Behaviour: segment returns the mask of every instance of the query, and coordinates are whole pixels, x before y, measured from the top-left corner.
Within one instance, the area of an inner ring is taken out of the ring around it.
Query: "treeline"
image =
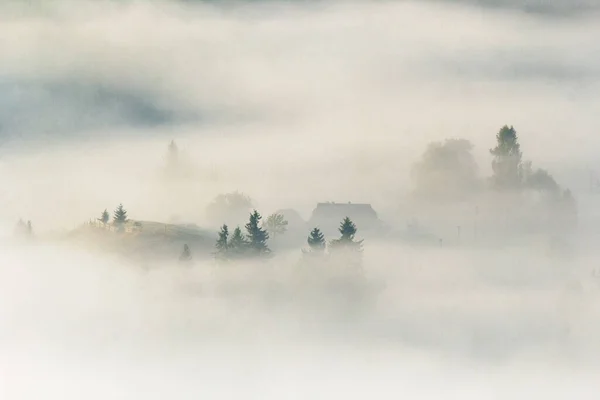
[[[215,259],[222,262],[227,261],[245,259],[267,259],[273,254],[267,243],[271,234],[261,225],[262,215],[255,209],[249,216],[249,221],[244,226],[245,234],[238,225],[231,233],[227,224],[222,225],[217,236],[214,255]],[[312,230],[307,238],[307,248],[302,250],[304,261],[323,261],[337,255],[351,256],[347,261],[360,261],[360,255],[363,250],[363,240],[355,240],[357,228],[350,218],[346,217],[341,223],[339,229],[340,237],[327,242],[322,232],[316,227]],[[283,219],[276,216],[273,218],[279,221],[278,227],[284,226]]]
[[[504,202],[507,207],[512,208],[512,216],[518,216],[517,210],[521,210],[529,219],[561,231],[575,226],[577,219],[577,208],[575,200],[570,190],[559,185],[550,172],[542,168],[534,168],[533,163],[524,159],[517,132],[514,127],[505,125],[495,135],[495,146],[490,148],[492,176],[481,178],[479,174],[479,168],[472,153],[473,145],[466,139],[448,139],[442,142],[431,143],[411,171],[411,177],[414,184],[414,194],[420,204],[433,203],[471,202],[476,201],[481,205],[489,204],[491,211],[496,205],[495,200]],[[493,196],[481,199],[476,197],[484,192]]]
[[[218,238],[215,246],[216,250],[215,255],[216,259],[222,261],[246,258],[267,258],[272,254],[267,242],[270,236],[268,232],[261,225],[261,221],[262,217],[258,211],[254,210],[250,215],[248,223],[244,225],[246,233],[244,234],[238,225],[230,236],[229,227],[225,223],[221,228],[218,234]]]
[[[482,190],[489,189],[505,193],[509,192],[516,193],[528,190],[542,192],[554,198],[569,201],[573,199],[570,190],[561,187],[547,170],[540,168],[534,168],[532,162],[524,160],[517,132],[513,126],[504,125],[495,135],[496,145],[488,151],[492,157],[491,163],[492,175],[488,178],[481,179],[479,175],[479,168],[472,153],[473,145],[466,139],[447,139],[442,142],[430,143],[421,158],[413,167],[411,174],[415,187],[416,194],[423,198],[439,200],[451,200],[462,199]]]
[[[123,204],[119,204],[113,212],[112,221],[113,225],[121,225],[125,224],[128,220],[127,211],[124,207]],[[101,215],[97,220],[103,224],[107,225],[110,221],[111,218],[109,213],[106,208],[101,214]]]

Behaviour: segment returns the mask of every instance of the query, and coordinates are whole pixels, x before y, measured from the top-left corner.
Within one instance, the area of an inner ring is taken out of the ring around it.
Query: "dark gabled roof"
[[[361,218],[378,219],[377,214],[370,204],[358,203],[342,203],[329,202],[325,203],[318,203],[312,214],[312,218],[328,218],[333,217],[337,218],[342,217]]]

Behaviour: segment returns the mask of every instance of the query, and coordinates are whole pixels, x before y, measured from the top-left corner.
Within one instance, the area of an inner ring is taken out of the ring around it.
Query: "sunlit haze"
[[[600,390],[600,227],[600,95],[600,7],[590,1],[450,1],[18,1],[0,1],[0,399],[18,399],[596,399]]]

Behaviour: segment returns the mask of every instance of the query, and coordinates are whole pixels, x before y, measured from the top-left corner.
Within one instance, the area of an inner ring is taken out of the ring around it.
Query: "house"
[[[336,235],[341,222],[344,218],[348,217],[356,224],[359,235],[361,232],[379,229],[383,225],[376,212],[370,204],[358,203],[344,203],[326,202],[324,203],[318,203],[309,220],[309,227],[318,227],[327,235]]]

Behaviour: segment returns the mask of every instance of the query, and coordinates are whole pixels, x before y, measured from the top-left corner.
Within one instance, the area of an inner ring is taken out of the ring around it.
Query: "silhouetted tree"
[[[108,223],[110,219],[110,215],[106,209],[102,212],[100,219],[99,217],[98,220],[104,224],[106,224]]]
[[[249,196],[237,191],[229,193],[220,194],[214,198],[212,202],[206,207],[206,213],[209,220],[214,223],[219,223],[236,224],[244,220],[253,207],[252,200]]]
[[[325,253],[326,247],[326,242],[323,234],[319,228],[314,228],[310,233],[307,239],[308,249],[302,249],[303,257],[304,261],[307,261],[311,263],[323,261],[326,255]]]
[[[124,208],[122,204],[120,204],[114,212],[113,219],[113,223],[118,224],[124,224],[128,220],[127,216],[127,212]]]
[[[478,166],[472,153],[473,145],[466,139],[448,139],[443,142],[430,143],[419,161],[412,167],[411,178],[415,187],[415,194],[430,200],[438,200],[460,199],[466,194],[474,191],[480,187],[480,181],[478,177]]]
[[[244,257],[247,253],[249,248],[249,244],[247,239],[243,234],[239,226],[234,229],[234,230],[228,243],[228,253],[229,257],[238,259]]]
[[[329,247],[330,259],[347,270],[354,272],[360,272],[362,264],[362,248],[363,240],[355,241],[355,235],[357,231],[356,225],[347,216],[340,225],[339,230],[341,238],[332,240]]]
[[[32,224],[30,220],[28,220],[27,225],[27,235],[29,236],[33,236],[33,231]]]
[[[228,225],[224,224],[218,234],[218,237],[215,245],[216,249],[215,256],[218,259],[226,259],[228,255],[229,249],[229,234]]]
[[[528,163],[524,174],[524,184],[527,188],[539,191],[545,192],[551,195],[557,195],[561,194],[561,188],[549,172],[543,169],[538,169],[534,171],[531,170],[530,163]]]
[[[180,261],[183,262],[188,262],[192,260],[192,256],[188,244],[184,244],[183,251],[179,258]]]
[[[267,217],[264,224],[265,229],[273,236],[280,235],[284,234],[287,230],[288,222],[282,214],[274,213]]]
[[[248,243],[248,247],[251,255],[256,256],[263,256],[271,252],[268,247],[267,242],[269,238],[269,233],[259,225],[262,217],[255,209],[250,215],[249,222],[245,226],[247,233]]]
[[[494,157],[492,164],[493,175],[492,182],[495,187],[499,189],[516,189],[520,187],[522,183],[522,155],[515,127],[504,125],[496,135],[497,146],[489,150]]]
[[[309,248],[309,252],[313,253],[322,254],[325,252],[326,246],[326,242],[323,234],[319,228],[314,228],[310,233],[309,238],[308,236],[307,241]]]
[[[338,230],[342,236],[338,239],[335,239],[330,242],[331,249],[339,249],[341,248],[351,250],[358,252],[362,252],[362,246],[363,240],[355,241],[355,235],[357,231],[356,225],[352,222],[350,218],[346,217],[341,223]]]

